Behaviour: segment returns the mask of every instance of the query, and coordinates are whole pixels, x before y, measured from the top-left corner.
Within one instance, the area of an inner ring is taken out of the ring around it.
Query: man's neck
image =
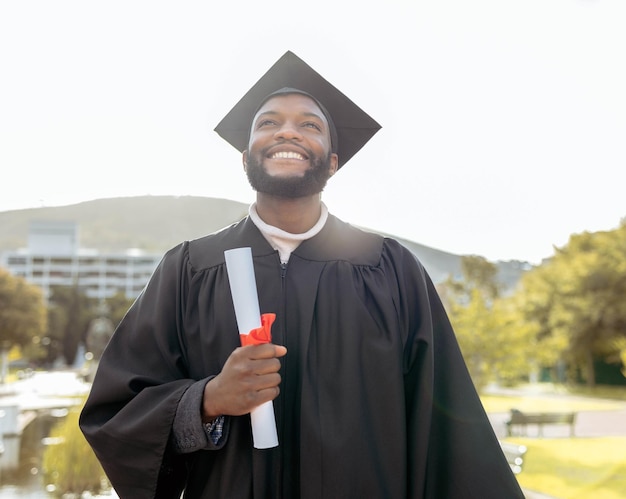
[[[300,234],[306,232],[310,229],[318,222],[321,212],[321,199],[319,194],[306,197],[292,199],[273,196],[262,193],[257,193],[256,202],[256,210],[259,216],[265,223],[276,227],[293,234]]]

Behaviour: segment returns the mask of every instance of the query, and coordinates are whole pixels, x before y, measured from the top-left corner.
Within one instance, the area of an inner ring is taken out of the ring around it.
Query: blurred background
[[[212,129],[257,79],[288,49],[296,53],[376,119],[384,127],[331,181],[322,196],[333,214],[363,228],[398,238],[422,261],[441,294],[487,412],[528,497],[626,497],[626,231],[623,189],[626,125],[626,4],[619,0],[476,0],[299,3],[122,1],[97,2],[32,0],[0,3],[0,498],[113,493],[77,428],[76,419],[104,344],[167,250],[178,242],[210,233],[245,216],[254,196],[243,174],[240,154],[215,134]]]

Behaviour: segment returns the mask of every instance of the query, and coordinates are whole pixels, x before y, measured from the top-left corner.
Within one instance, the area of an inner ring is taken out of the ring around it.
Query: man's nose
[[[276,137],[285,140],[301,140],[302,136],[297,126],[294,123],[284,122],[276,132]]]

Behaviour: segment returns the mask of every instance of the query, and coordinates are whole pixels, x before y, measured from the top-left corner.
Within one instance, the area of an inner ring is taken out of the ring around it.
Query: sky
[[[297,54],[379,122],[383,128],[329,183],[322,197],[332,213],[349,222],[453,253],[481,255],[490,260],[519,260],[538,263],[566,244],[571,234],[615,229],[625,215],[626,118],[626,1],[614,0],[422,0],[283,2],[118,0],[98,1],[6,0],[0,3],[0,211],[72,204],[92,199],[144,195],[209,196],[249,203],[255,198],[242,170],[241,155],[213,131],[218,122],[269,67],[289,49]]]

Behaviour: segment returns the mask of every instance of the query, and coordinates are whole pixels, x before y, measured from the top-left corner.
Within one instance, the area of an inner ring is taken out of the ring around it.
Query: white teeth
[[[306,159],[300,154],[296,152],[290,151],[280,151],[282,152],[277,152],[272,155],[270,159],[292,159],[302,160]]]

